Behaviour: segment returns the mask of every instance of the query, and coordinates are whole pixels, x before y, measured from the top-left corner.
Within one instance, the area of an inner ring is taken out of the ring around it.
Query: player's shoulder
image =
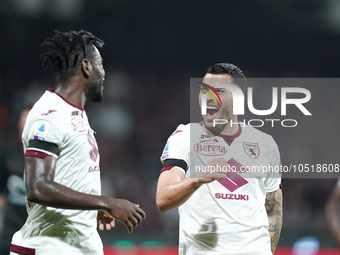
[[[53,94],[47,91],[41,96],[41,97],[34,105],[31,110],[27,118],[28,121],[33,120],[40,119],[44,119],[49,120],[55,122],[60,122],[63,118],[64,109],[60,105]]]
[[[54,130],[59,129],[63,130],[65,132],[70,129],[72,119],[78,116],[81,118],[83,117],[83,111],[69,104],[62,98],[52,90],[47,90],[41,97],[34,105],[29,113],[27,117],[26,123],[24,131],[28,132],[32,128],[37,129],[35,128],[47,129],[51,126]]]
[[[185,134],[189,132],[190,130],[190,123],[188,124],[179,124],[175,130],[171,135],[172,136],[176,135],[177,134]]]
[[[248,125],[243,125],[241,126],[242,128],[244,133],[248,135],[255,135],[261,137],[261,138],[270,136],[270,135],[258,129]]]
[[[45,119],[55,123],[62,124],[62,122],[69,122],[73,116],[82,116],[84,110],[72,105],[56,93],[52,89],[47,90],[35,104],[28,115],[28,119]]]
[[[272,145],[276,145],[276,143],[273,137],[270,135],[262,131],[250,126],[246,125],[244,126],[242,126],[243,136],[246,139],[251,140],[254,142],[264,144]]]
[[[178,125],[176,129],[172,134],[171,136],[181,133],[181,135],[186,135],[184,136],[190,135],[190,132],[202,131],[203,127],[202,123],[188,123],[186,124],[182,124]]]

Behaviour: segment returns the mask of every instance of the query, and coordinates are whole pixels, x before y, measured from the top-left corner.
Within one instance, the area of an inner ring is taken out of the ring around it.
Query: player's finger
[[[138,221],[134,216],[130,216],[129,219],[131,223],[132,221],[132,223],[134,227],[138,226]]]
[[[221,174],[219,175],[218,175],[216,179],[218,179],[222,180],[226,178],[226,174]]]
[[[128,220],[127,221],[125,224],[126,225],[128,229],[128,233],[132,233],[132,232],[134,228],[133,224]]]
[[[111,228],[114,228],[115,226],[115,220],[113,218],[111,222],[110,221]]]
[[[100,217],[99,220],[99,230],[102,231],[104,230],[104,217]]]
[[[146,214],[141,208],[137,208],[136,210],[143,218],[144,220],[146,218]]]
[[[111,230],[111,224],[107,222],[106,225],[106,230]]]
[[[100,223],[99,228],[100,231],[103,231],[104,229],[104,224]]]
[[[141,215],[137,212],[136,212],[132,215],[137,219],[138,223],[137,225],[140,225],[142,221],[143,218],[142,215]]]
[[[140,207],[140,205],[138,204],[133,204],[137,207]]]

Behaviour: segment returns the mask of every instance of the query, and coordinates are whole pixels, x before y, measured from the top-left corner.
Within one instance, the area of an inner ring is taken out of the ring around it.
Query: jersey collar
[[[84,109],[85,108],[81,108],[73,104],[67,100],[62,96],[57,93],[52,89],[48,89],[47,91],[55,94],[58,96],[68,104],[71,105],[71,106],[76,108],[82,111],[83,113]]]
[[[206,127],[205,128],[209,131],[215,135],[220,137],[224,139],[226,143],[230,146],[235,139],[240,136],[242,132],[242,128],[240,124],[238,123],[239,128],[237,132],[233,135],[225,135],[218,133],[215,131]]]

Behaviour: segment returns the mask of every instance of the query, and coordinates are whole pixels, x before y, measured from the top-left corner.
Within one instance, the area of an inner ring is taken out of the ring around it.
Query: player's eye
[[[202,85],[201,88],[209,91],[209,88],[206,86]],[[204,91],[202,90],[202,92],[206,92]]]

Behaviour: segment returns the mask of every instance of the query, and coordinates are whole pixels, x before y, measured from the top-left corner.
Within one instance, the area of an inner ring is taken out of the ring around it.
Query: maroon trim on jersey
[[[183,132],[182,130],[177,130],[170,136],[173,136],[178,133]]]
[[[164,167],[160,170],[160,174],[161,173],[165,171],[169,170],[175,166],[166,166]]]
[[[35,157],[43,159],[49,154],[40,151],[32,150],[26,150],[26,154],[25,152],[24,156],[33,157]]]
[[[84,108],[81,108],[73,104],[67,100],[62,96],[57,93],[53,90],[51,89],[46,90],[52,93],[55,93],[57,95],[62,99],[68,104],[82,111],[84,111]]]
[[[283,186],[280,182],[279,188],[282,189],[283,189]]]
[[[29,248],[24,247],[12,244],[11,243],[10,251],[13,252],[26,255],[34,255],[36,254],[35,249]]]
[[[224,135],[220,134],[213,130],[211,129],[207,129],[214,134],[220,136],[218,137],[222,137],[229,146],[231,145],[234,140],[235,139],[241,135],[242,131],[241,125],[238,123],[239,128],[237,132],[233,135],[229,136],[231,135]]]

